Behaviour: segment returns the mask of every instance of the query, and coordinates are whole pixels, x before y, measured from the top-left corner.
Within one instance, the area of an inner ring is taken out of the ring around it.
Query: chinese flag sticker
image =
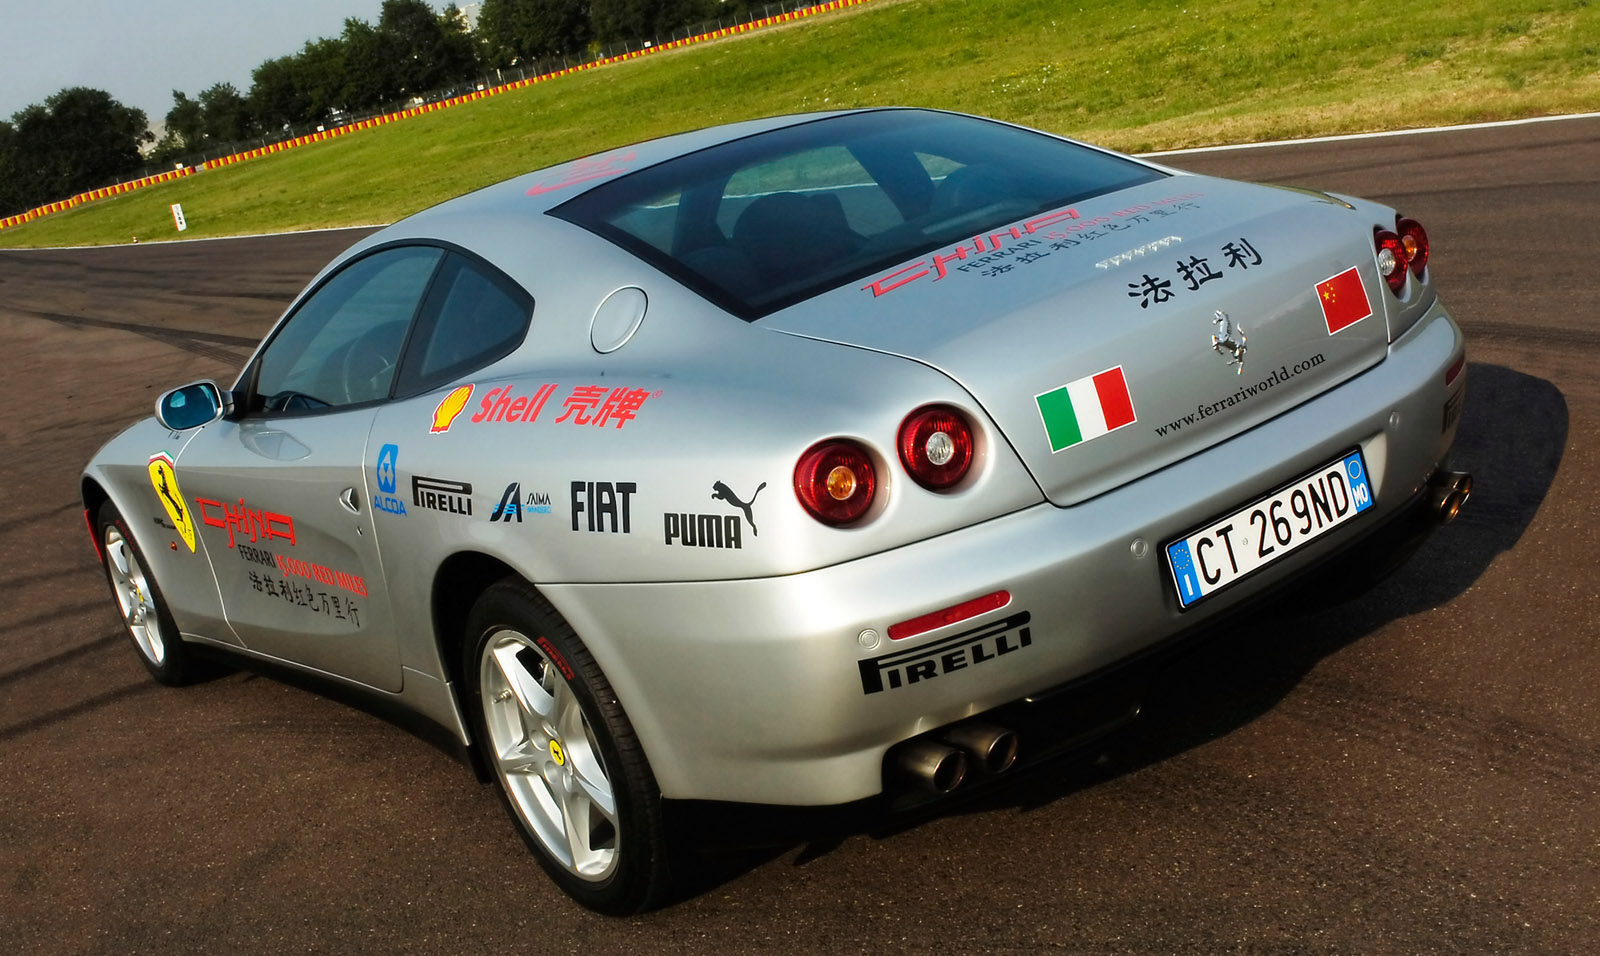
[[[1357,267],[1354,266],[1315,285],[1315,290],[1330,336],[1372,315],[1372,309],[1365,292]]]

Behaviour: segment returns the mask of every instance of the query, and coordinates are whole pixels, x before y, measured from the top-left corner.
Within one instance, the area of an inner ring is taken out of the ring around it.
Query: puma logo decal
[[[749,502],[742,501],[729,486],[719,480],[713,484],[712,499],[723,501],[741,510],[746,520],[750,525],[753,536],[758,534],[752,515],[752,507],[761,490],[765,488],[767,483],[763,481],[757,488]]]

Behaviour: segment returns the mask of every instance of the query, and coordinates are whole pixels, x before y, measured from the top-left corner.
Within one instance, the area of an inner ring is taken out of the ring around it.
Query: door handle
[[[360,509],[358,496],[355,489],[352,487],[343,490],[339,495],[339,502],[342,506],[353,514],[359,514]]]

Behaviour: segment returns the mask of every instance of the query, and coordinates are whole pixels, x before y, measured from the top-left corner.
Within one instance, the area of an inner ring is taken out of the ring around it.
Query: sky
[[[62,89],[76,85],[103,89],[122,104],[143,109],[152,124],[159,123],[173,104],[174,88],[193,96],[218,82],[230,82],[243,93],[249,91],[251,71],[264,60],[297,52],[308,39],[340,34],[345,19],[352,16],[375,24],[382,0],[0,0],[0,120]]]

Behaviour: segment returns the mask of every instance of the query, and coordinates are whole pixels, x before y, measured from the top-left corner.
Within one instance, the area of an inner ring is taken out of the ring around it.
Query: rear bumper
[[[1370,536],[1380,526],[1404,518],[1455,439],[1445,406],[1464,386],[1464,376],[1446,388],[1443,373],[1463,349],[1460,331],[1438,303],[1372,369],[1277,418],[1155,473],[1069,508],[1045,503],[887,552],[802,574],[747,580],[656,584],[547,586],[543,590],[584,639],[613,684],[646,750],[663,796],[788,805],[844,804],[882,791],[885,751],[906,738],[1082,678],[1216,620],[1311,565]],[[1364,452],[1377,503],[1367,513],[1186,611],[1179,611],[1161,545],[1336,457],[1355,445]],[[1000,589],[1013,596],[1007,607],[903,641],[888,641],[888,626]]]

